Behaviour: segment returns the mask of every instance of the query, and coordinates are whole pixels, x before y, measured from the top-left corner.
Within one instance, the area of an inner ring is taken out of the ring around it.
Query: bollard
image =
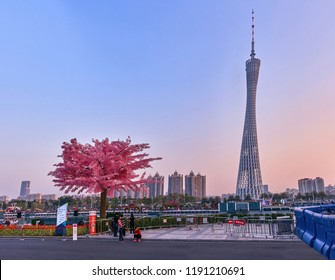
[[[73,241],[76,241],[77,239],[77,235],[78,233],[77,228],[77,224],[73,224]]]

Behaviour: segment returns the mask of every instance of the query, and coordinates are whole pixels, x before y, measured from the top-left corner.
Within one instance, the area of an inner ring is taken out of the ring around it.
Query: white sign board
[[[67,221],[67,209],[68,203],[67,203],[63,205],[57,209],[57,221],[56,226],[57,226]]]

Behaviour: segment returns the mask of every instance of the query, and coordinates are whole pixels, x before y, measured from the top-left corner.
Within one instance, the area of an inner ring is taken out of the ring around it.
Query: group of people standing
[[[119,236],[119,242],[124,242],[124,237],[126,233],[126,226],[125,219],[121,216],[115,215],[112,223],[112,227],[113,233],[115,237]],[[135,219],[133,213],[131,213],[131,217],[129,219],[129,228],[130,234],[134,234],[134,242],[140,242],[140,241],[142,237],[140,228],[138,227],[135,228]]]

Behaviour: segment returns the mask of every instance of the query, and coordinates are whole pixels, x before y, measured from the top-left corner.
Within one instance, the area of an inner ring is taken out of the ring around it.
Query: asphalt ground
[[[126,239],[124,243],[120,243],[117,239],[109,238],[84,238],[74,241],[70,239],[52,237],[50,238],[27,238],[23,239],[15,238],[0,238],[0,259],[3,260],[324,260],[325,258],[300,240],[292,241],[283,240],[277,241],[273,240],[265,241],[243,241],[191,240],[144,240],[140,243],[134,243],[132,239]]]
[[[228,232],[221,226],[204,225],[198,226],[142,230],[142,243],[134,243],[132,234],[126,234],[124,243],[118,241],[118,237],[106,233],[89,236],[81,236],[75,241],[70,237],[33,237],[12,238],[0,237],[0,260],[7,260],[324,260],[325,258],[294,235],[267,236],[266,234],[246,234],[240,231],[241,227],[235,227],[234,231]]]

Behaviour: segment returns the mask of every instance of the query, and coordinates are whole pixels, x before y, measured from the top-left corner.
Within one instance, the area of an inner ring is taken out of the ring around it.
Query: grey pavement
[[[236,231],[227,232],[223,226],[217,225],[213,226],[213,225],[206,224],[204,225],[199,225],[183,227],[161,228],[142,230],[142,236],[143,240],[168,240],[173,241],[177,240],[188,241],[225,241],[223,240],[231,241],[235,240],[237,241],[241,241],[245,240],[250,241],[268,241],[273,240],[279,241],[283,240],[288,241],[302,241],[292,234],[288,235],[283,235],[273,236],[266,234],[252,234],[244,233],[237,229]],[[107,233],[102,233],[93,236],[89,236],[89,238],[109,238],[117,240],[119,239]],[[125,239],[131,239],[134,237],[127,231]]]

